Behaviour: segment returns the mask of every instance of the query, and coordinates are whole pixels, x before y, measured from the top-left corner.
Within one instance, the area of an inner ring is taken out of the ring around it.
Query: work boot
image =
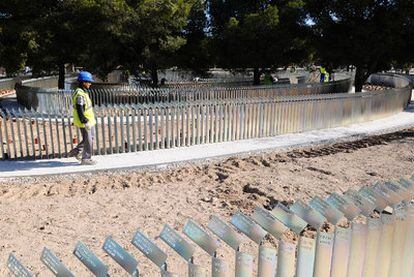
[[[82,165],[95,165],[97,162],[91,159],[82,159],[81,164]]]
[[[81,161],[82,159],[82,154],[78,151],[76,149],[72,149],[68,154],[68,157],[74,157],[78,160]]]

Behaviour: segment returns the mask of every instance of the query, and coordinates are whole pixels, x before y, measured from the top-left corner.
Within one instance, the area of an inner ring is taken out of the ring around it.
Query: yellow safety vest
[[[81,122],[76,108],[77,98],[80,96],[84,97],[85,101],[85,109],[84,116],[88,119],[88,123],[91,127],[92,126],[96,125],[96,121],[95,116],[93,111],[92,102],[89,97],[88,93],[83,90],[84,89],[78,88],[77,88],[73,94],[72,96],[73,114],[74,122],[73,120],[74,125],[78,127],[83,128],[85,127],[85,124]]]
[[[321,67],[320,69],[320,73],[323,74],[325,74],[324,78],[324,82],[329,82],[329,74],[324,67]]]

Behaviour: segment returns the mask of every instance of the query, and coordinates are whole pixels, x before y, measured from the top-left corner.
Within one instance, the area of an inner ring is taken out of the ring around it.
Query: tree
[[[192,70],[203,75],[214,63],[214,58],[211,54],[210,47],[211,40],[207,35],[207,31],[208,25],[206,13],[207,7],[207,2],[204,0],[196,0],[192,6],[189,14],[187,24],[183,31],[186,42],[176,53],[174,61],[179,67]]]
[[[186,24],[193,0],[136,0],[134,1],[127,1],[131,11],[131,15],[124,28],[123,33],[120,37],[121,48],[125,50],[121,58],[122,63],[133,72],[140,67],[151,72],[151,78],[155,87],[158,83],[158,77],[157,70],[171,65],[173,55],[180,47],[186,43],[184,35],[182,31]]]
[[[96,53],[114,45],[102,39],[111,37],[113,30],[119,30],[119,23],[123,17],[124,1],[93,1],[81,0],[61,1],[57,0],[49,1],[12,0],[0,3],[0,12],[4,15],[1,19],[2,39],[4,46],[2,61],[6,67],[8,72],[15,72],[25,64],[31,66],[35,75],[59,71],[59,78],[58,85],[60,89],[64,87],[65,63],[83,64],[94,63],[91,59]],[[101,67],[105,67],[107,60],[101,58],[100,63]]]
[[[28,58],[29,51],[36,47],[35,34],[32,26],[25,24],[28,23],[26,19],[35,15],[34,11],[39,4],[28,0],[27,3],[15,0],[16,1],[1,1],[0,4],[0,59],[1,65],[5,67],[8,75],[13,75],[23,68]],[[17,13],[20,16],[16,16]]]
[[[254,83],[258,84],[260,80],[260,76],[265,68],[274,67],[302,61],[308,55],[306,54],[305,39],[306,29],[303,23],[303,1],[297,1],[276,0],[260,1],[255,0],[243,1],[236,1],[210,0],[210,9],[212,20],[212,32],[216,42],[216,51],[219,58],[219,65],[228,68],[254,68]]]
[[[392,1],[386,0],[352,0],[348,1],[334,0],[308,0],[306,7],[310,20],[315,24],[311,27],[314,35],[314,44],[322,63],[327,63],[334,67],[352,65],[356,66],[355,87],[357,92],[361,91],[364,83],[371,73],[388,69],[392,61],[398,57],[402,58],[401,54],[402,48],[400,44],[405,40],[402,30],[412,28],[413,17],[406,10],[413,10],[413,1],[401,0]]]

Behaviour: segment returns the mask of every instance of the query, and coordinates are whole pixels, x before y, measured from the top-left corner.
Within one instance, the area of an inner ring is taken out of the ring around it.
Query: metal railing
[[[341,93],[349,91],[351,86],[351,79],[346,75],[340,75],[338,81],[327,83],[302,84],[294,85],[283,85],[248,87],[215,87],[193,88],[189,87],[185,88],[156,88],[128,87],[114,88],[106,89],[102,87],[90,90],[90,96],[95,106],[123,104],[136,104],[166,102],[177,102],[232,99],[263,97],[271,97],[292,95]],[[17,94],[19,103],[23,105],[28,109],[33,109],[39,112],[65,113],[71,110],[71,96],[73,91],[69,90],[42,89],[31,87],[21,86],[17,88]]]
[[[343,193],[331,193],[328,197],[314,196],[308,204],[299,199],[290,205],[285,205],[279,202],[269,210],[257,205],[249,215],[238,210],[231,218],[230,223],[213,214],[206,226],[202,226],[192,219],[188,219],[181,232],[165,224],[158,237],[187,263],[187,269],[180,267],[180,276],[199,277],[211,276],[216,277],[250,277],[254,276],[265,277],[359,276],[370,277],[386,276],[405,277],[414,276],[414,176],[383,182],[377,182],[368,186],[364,186],[358,191],[350,189]],[[74,247],[73,255],[95,276],[109,276],[109,266],[100,258],[104,253],[114,260],[110,263],[122,267],[130,276],[139,276],[138,260],[111,236],[101,240],[102,250],[98,250],[98,255],[79,240]],[[139,228],[134,235],[130,234],[132,244],[153,263],[158,275],[152,271],[151,276],[178,276],[178,273],[170,272],[167,263],[168,256],[166,251],[159,246]],[[47,268],[58,276],[75,276],[52,251],[45,247],[40,258]],[[11,253],[8,258],[7,267],[14,276],[35,276]],[[224,243],[230,247],[235,257],[234,261],[217,256]],[[259,250],[255,253],[249,253],[241,247],[246,236]],[[272,238],[278,249],[263,244],[266,238]],[[198,247],[205,256],[195,261],[194,255]],[[289,230],[298,241],[288,240],[283,236]],[[305,236],[301,235],[307,226],[315,229]],[[321,227],[328,222],[333,228],[328,232]],[[205,266],[209,260],[212,266],[209,271]]]
[[[408,105],[411,97],[411,86],[374,93],[289,96],[285,97],[270,97],[178,102],[147,104],[117,105],[94,107],[97,120],[94,145],[96,155],[101,155],[160,149],[265,137],[347,125],[376,119],[400,112]],[[73,127],[73,120],[69,111],[58,113],[42,113],[31,110],[18,110],[0,111],[0,139],[3,143],[0,148],[0,159],[17,159],[28,158],[37,159],[63,157],[76,145],[80,138],[78,129]]]

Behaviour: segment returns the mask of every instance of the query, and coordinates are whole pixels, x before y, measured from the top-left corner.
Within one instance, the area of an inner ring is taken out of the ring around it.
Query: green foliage
[[[216,52],[219,58],[219,66],[231,68],[255,68],[257,74],[259,68],[275,67],[292,63],[300,63],[307,58],[308,54],[306,44],[306,27],[302,24],[303,20],[303,1],[285,1],[281,0],[255,1],[251,0],[247,1],[238,1],[210,0],[210,4],[212,19],[212,32],[215,39],[216,48]],[[255,77],[257,83],[258,76]]]
[[[357,66],[356,82],[357,92],[361,89],[363,83],[371,73],[389,68],[392,61],[396,59],[404,60],[409,59],[407,49],[403,49],[407,42],[412,40],[408,34],[412,33],[413,9],[414,4],[412,1],[400,0],[393,1],[361,0],[342,1],[338,0],[307,0],[307,10],[315,24],[312,28],[314,36],[314,44],[321,61],[330,67],[353,65]]]

